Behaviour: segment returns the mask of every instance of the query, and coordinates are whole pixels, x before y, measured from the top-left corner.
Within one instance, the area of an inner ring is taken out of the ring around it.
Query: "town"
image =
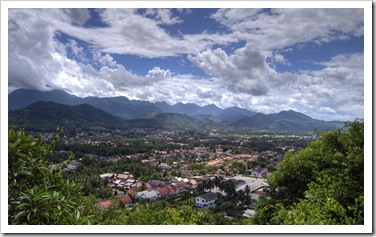
[[[200,131],[166,131],[151,129],[136,129],[129,131],[85,131],[65,132],[60,136],[54,156],[50,159],[52,168],[63,164],[66,177],[84,184],[84,196],[91,196],[94,201],[93,205],[103,210],[111,206],[119,206],[131,208],[141,203],[149,203],[161,200],[166,201],[173,206],[187,200],[191,206],[201,210],[215,206],[219,198],[228,203],[235,203],[230,207],[219,208],[227,218],[241,217],[248,218],[254,214],[253,206],[256,200],[264,197],[268,188],[267,179],[275,169],[279,167],[284,154],[288,151],[292,153],[307,146],[309,142],[319,139],[318,135],[270,134],[248,134],[240,133],[232,134],[222,133],[216,130]],[[45,133],[42,138],[47,141],[53,137],[55,133]]]

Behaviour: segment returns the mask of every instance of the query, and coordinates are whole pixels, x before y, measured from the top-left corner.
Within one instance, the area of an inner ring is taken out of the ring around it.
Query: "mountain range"
[[[71,105],[88,104],[93,106],[113,115],[117,116],[126,120],[140,118],[144,118],[154,114],[163,113],[178,113],[185,114],[189,116],[210,116],[214,119],[220,121],[234,121],[254,115],[256,112],[236,107],[228,108],[223,110],[212,104],[201,107],[195,104],[189,103],[186,104],[178,103],[174,105],[170,105],[164,102],[160,102],[152,103],[147,101],[131,100],[125,97],[108,97],[106,98],[90,97],[81,98],[59,90],[47,91],[40,91],[24,89],[19,89],[12,92],[8,95],[8,110],[22,109],[31,104],[38,101],[49,101],[61,104]]]
[[[151,128],[180,130],[185,129],[206,129],[276,131],[305,132],[313,132],[315,128],[320,131],[326,131],[336,129],[343,126],[343,122],[337,121],[325,121],[314,119],[306,115],[291,110],[273,114],[264,114],[236,107],[221,109],[213,104],[207,105],[202,107],[191,103],[186,104],[180,103],[170,105],[164,102],[151,103],[147,101],[131,100],[125,97],[114,97],[104,98],[92,97],[80,98],[58,90],[44,92],[32,90],[18,89],[8,95],[9,125],[14,125],[36,130],[43,128],[56,130],[57,125],[68,129],[79,128],[126,128]]]

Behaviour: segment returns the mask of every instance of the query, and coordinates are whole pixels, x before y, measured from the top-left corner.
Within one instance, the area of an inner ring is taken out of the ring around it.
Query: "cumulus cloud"
[[[171,25],[183,22],[183,20],[178,17],[174,17],[172,14],[171,9],[156,9],[148,8],[150,9],[146,9],[145,15],[153,18],[157,20],[159,24],[162,24]]]
[[[355,115],[363,115],[364,92],[364,66],[363,53],[340,54],[327,61],[316,62],[324,69],[278,73],[267,63],[271,61],[288,66],[290,62],[280,53],[298,43],[312,42],[321,43],[363,34],[362,9],[298,9],[274,9],[270,11],[255,9],[220,9],[212,17],[231,31],[224,33],[207,33],[183,35],[179,37],[172,36],[160,26],[180,23],[181,19],[173,15],[170,10],[161,9],[151,11],[149,16],[139,14],[133,9],[100,9],[100,19],[105,23],[105,27],[87,28],[83,27],[91,16],[87,10],[69,9],[10,9],[8,23],[8,41],[9,53],[8,60],[9,88],[23,87],[41,90],[61,89],[79,96],[115,96],[122,95],[132,99],[148,100],[153,102],[165,101],[171,104],[182,102],[203,105],[213,103],[222,108],[236,106],[266,113],[274,113],[284,110],[292,109],[327,120],[342,119],[353,119]],[[145,75],[136,75],[115,60],[111,53],[136,55],[147,58],[173,56],[180,54],[188,54],[187,60],[195,67],[202,69],[209,76],[178,75],[167,68],[154,67]],[[226,52],[224,47],[219,46],[241,40],[247,42],[245,46],[232,52]],[[62,43],[57,38],[59,31],[73,37]],[[84,48],[80,44],[83,40],[90,47]]]
[[[104,54],[96,50],[95,50],[91,53],[93,53],[93,59],[97,61],[95,62],[98,62],[100,66],[114,67],[117,63],[108,53]]]
[[[202,69],[208,74],[216,77],[218,81],[226,86],[230,91],[248,93],[257,96],[264,95],[268,92],[270,87],[280,86],[279,87],[287,85],[296,79],[295,75],[286,72],[281,74],[276,73],[266,62],[266,56],[260,51],[247,44],[245,47],[237,49],[233,54],[229,55],[223,50],[220,48],[213,50],[207,50],[196,55],[189,55],[188,58],[194,65]]]
[[[233,33],[233,37],[237,37],[263,49],[280,49],[300,43],[315,42],[319,44],[340,39],[346,39],[350,36],[360,36],[364,34],[363,23],[363,9],[325,8],[327,9],[306,8],[302,9],[298,8],[284,8],[282,9],[261,10],[257,9],[220,9],[215,13],[211,17],[230,29]]]
[[[155,67],[151,70],[149,70],[147,75],[146,76],[147,78],[151,78],[157,80],[169,79],[171,77],[171,73],[170,70],[163,70],[159,68],[161,67]]]
[[[277,63],[284,65],[290,65],[290,63],[285,59],[283,55],[279,54],[275,53],[277,54],[274,54],[274,58]]]
[[[133,74],[119,64],[107,53],[102,53],[96,50],[92,52],[93,58],[87,58],[82,47],[78,45],[75,40],[69,40],[65,45],[56,39],[56,32],[53,24],[45,18],[35,16],[31,14],[26,19],[18,16],[23,15],[23,9],[10,10],[9,21],[8,42],[9,46],[8,65],[8,85],[11,87],[22,87],[40,90],[60,89],[79,96],[107,96],[122,90],[126,87],[133,87],[144,86],[148,84],[153,83],[151,79]],[[68,59],[66,49],[69,48],[76,57],[75,59]],[[55,14],[65,14],[64,9],[59,12],[52,11]],[[99,69],[94,68],[89,62],[99,65]],[[70,16],[66,17],[60,17],[69,21]]]
[[[210,17],[231,30],[224,33],[210,33],[206,32],[191,34],[185,34],[178,37],[171,35],[161,26],[182,23],[182,19],[174,15],[170,9],[147,9],[143,15],[135,9],[126,9],[112,8],[98,10],[101,21],[107,26],[87,28],[83,26],[90,17],[90,12],[86,9],[19,9],[10,13],[26,19],[33,18],[37,14],[53,25],[54,30],[60,31],[89,43],[98,50],[105,53],[132,54],[150,58],[168,56],[175,56],[179,54],[195,54],[215,45],[225,45],[236,42],[244,41],[261,50],[281,49],[301,43],[314,42],[318,43],[328,42],[339,39],[345,39],[351,36],[363,36],[363,9],[273,9],[269,11],[258,9],[241,8],[237,9],[220,9]]]
[[[69,9],[63,9],[64,12],[71,17],[72,24],[83,25],[91,18],[90,12],[88,9],[78,8],[73,8]]]

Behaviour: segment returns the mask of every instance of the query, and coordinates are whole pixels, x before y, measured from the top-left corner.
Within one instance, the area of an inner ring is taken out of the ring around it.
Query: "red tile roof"
[[[171,192],[169,193],[173,192],[176,192],[177,189],[176,186],[172,185],[167,185],[166,188]]]
[[[168,195],[170,193],[168,188],[164,187],[160,188],[158,188],[158,192],[163,196]]]
[[[127,195],[131,194],[132,195],[134,196],[137,192],[137,191],[131,189],[127,191]]]
[[[125,204],[131,204],[133,202],[131,198],[129,196],[125,196],[121,198],[122,203]]]
[[[105,208],[109,207],[111,204],[111,200],[105,200],[100,202],[99,202],[94,205],[99,206],[101,206]]]

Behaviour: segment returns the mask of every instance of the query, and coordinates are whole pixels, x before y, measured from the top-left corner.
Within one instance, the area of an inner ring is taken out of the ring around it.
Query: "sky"
[[[362,8],[232,8],[228,9],[192,8],[145,8],[141,9],[129,8],[86,9],[82,8],[65,9],[61,8],[9,8],[8,16],[8,92],[18,88],[26,88],[46,91],[56,89],[81,97],[94,96],[103,97],[124,96],[128,98],[153,102],[164,101],[172,105],[176,103],[195,103],[201,106],[214,104],[223,109],[234,106],[262,113],[275,113],[285,110],[294,110],[318,119],[329,120],[351,120],[364,117],[364,13]]]

